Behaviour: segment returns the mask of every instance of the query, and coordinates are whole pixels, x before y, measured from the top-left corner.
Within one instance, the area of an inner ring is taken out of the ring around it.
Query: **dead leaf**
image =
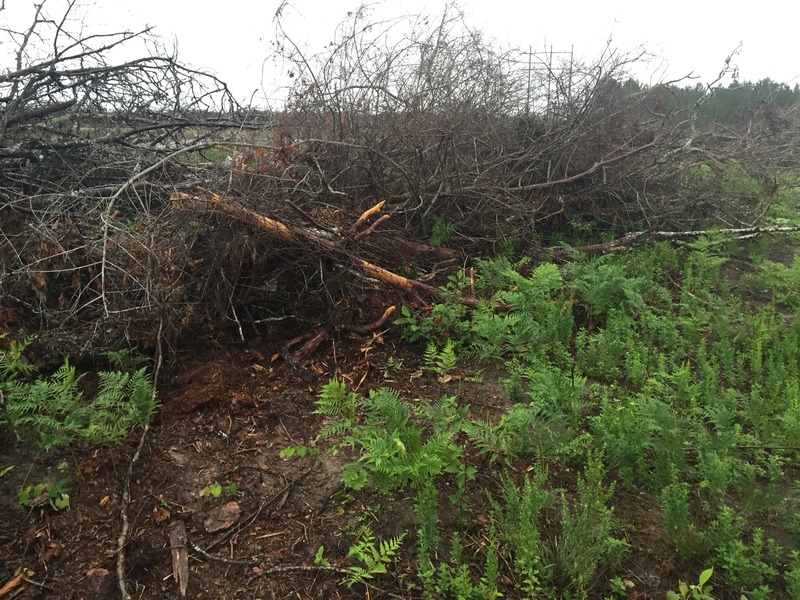
[[[438,381],[443,384],[449,383],[450,381],[459,380],[462,378],[458,375],[454,375],[446,374],[438,378]]]
[[[208,515],[204,522],[204,527],[207,533],[215,533],[229,528],[237,522],[240,516],[241,508],[237,502],[231,501],[221,507],[209,511]]]
[[[173,575],[180,588],[181,596],[185,597],[188,586],[189,575],[188,564],[188,543],[184,521],[177,520],[173,523],[169,534],[173,568]]]
[[[262,353],[255,349],[250,348],[246,350],[256,361],[260,362],[264,362],[265,358],[263,354]]]
[[[89,582],[90,589],[96,593],[97,597],[111,597],[116,583],[115,579],[107,569],[99,567],[87,569],[86,576]]]
[[[154,522],[158,524],[162,523],[170,518],[170,512],[163,507],[159,506],[155,506],[153,510],[153,518]]]
[[[63,547],[61,544],[51,541],[43,554],[40,559],[43,563],[47,563],[54,558],[58,558],[62,555]]]

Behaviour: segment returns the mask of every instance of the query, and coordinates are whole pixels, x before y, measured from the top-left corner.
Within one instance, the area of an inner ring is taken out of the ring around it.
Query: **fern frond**
[[[456,355],[455,348],[456,347],[455,343],[452,339],[448,339],[437,360],[437,372],[441,375],[443,375],[454,369],[458,360]]]
[[[430,370],[434,370],[436,365],[436,361],[439,354],[437,346],[435,342],[431,340],[427,345],[425,350],[423,354],[423,365],[425,369]]]
[[[332,379],[329,383],[323,386],[318,395],[315,413],[332,416],[344,414],[352,416],[355,411],[357,402],[357,397],[355,393],[348,392],[344,382],[337,379]]]
[[[408,406],[401,398],[398,391],[394,389],[383,387],[377,390],[370,390],[369,396],[369,400],[366,406],[368,412],[366,417],[367,423],[377,425],[384,425],[387,430],[392,430],[405,429],[408,425],[411,418],[410,410]]]
[[[320,430],[317,436],[318,439],[322,439],[330,437],[340,437],[346,435],[350,430],[352,425],[349,420],[344,419],[340,420],[328,421]]]

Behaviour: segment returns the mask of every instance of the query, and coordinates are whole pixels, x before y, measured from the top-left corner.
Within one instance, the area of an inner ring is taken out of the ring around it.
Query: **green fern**
[[[628,313],[640,310],[646,305],[642,293],[644,282],[643,278],[627,276],[622,266],[602,257],[601,258],[582,263],[573,263],[568,269],[572,279],[572,287],[578,297],[588,304],[592,317],[601,317],[607,315],[610,310],[615,309]]]
[[[93,443],[110,444],[118,440],[126,434],[130,428],[135,426],[142,427],[147,424],[156,407],[155,395],[146,368],[142,368],[132,373],[115,372],[100,372],[99,377],[99,391],[94,400],[80,409],[77,416],[87,424],[79,435]]]
[[[339,416],[352,416],[356,408],[356,394],[348,392],[344,383],[336,379],[332,379],[329,383],[323,386],[318,396],[315,413],[317,414]]]
[[[31,383],[20,381],[12,381],[7,389],[7,403],[8,411],[16,429],[21,432],[31,443],[45,451],[49,451],[54,447],[67,444],[76,439],[82,430],[83,421],[78,414],[82,398],[77,386],[79,378],[75,375],[75,369],[66,360],[59,369],[48,378],[39,378]]]
[[[0,353],[0,390],[3,390],[8,384],[19,379],[23,379],[36,371],[35,367],[24,358],[24,350],[32,343],[34,338],[27,338],[23,341],[9,340],[9,349]],[[7,332],[0,335],[0,340],[8,337]]]
[[[348,392],[344,383],[336,379],[332,379],[328,384],[324,385],[318,395],[315,413],[331,417],[322,428],[318,434],[318,438],[335,437],[343,437],[353,425],[359,403],[358,396],[354,393]]]
[[[108,359],[111,366],[120,371],[132,371],[149,363],[150,359],[146,356],[137,353],[133,350],[129,349],[123,349],[116,351],[110,351],[106,353]]]
[[[452,339],[448,339],[441,351],[435,342],[429,342],[423,355],[423,368],[433,372],[440,376],[444,376],[455,368],[458,361],[455,350],[456,344]]]
[[[463,472],[459,468],[462,448],[452,441],[459,429],[454,426],[466,416],[466,410],[457,411],[456,402],[442,403],[440,408],[449,407],[453,414],[439,416],[431,431],[425,415],[427,409],[424,405],[417,416],[413,413],[409,404],[401,398],[397,391],[389,388],[371,390],[368,397],[364,398],[347,391],[344,384],[334,381],[323,388],[317,401],[317,413],[329,415],[330,419],[322,428],[318,438],[335,437],[333,452],[346,445],[358,451],[358,460],[345,464],[343,471],[343,483],[350,489],[362,489],[370,484],[385,493],[408,484],[415,485],[444,473]]]
[[[553,503],[553,494],[545,489],[548,478],[548,471],[544,465],[540,465],[534,472],[533,478],[526,476],[520,488],[507,478],[503,482],[503,491],[504,507],[490,498],[492,523],[496,522],[500,535],[512,557],[518,579],[515,586],[531,598],[536,597],[541,590],[547,567],[542,558],[543,545],[540,532],[541,512]]]
[[[104,372],[99,373],[99,388],[97,396],[89,402],[84,401],[83,395],[78,388],[80,377],[76,375],[75,369],[66,359],[57,371],[48,377],[38,377],[31,382],[25,378],[36,370],[20,361],[24,343],[15,345],[0,358],[2,377],[0,389],[4,391],[8,413],[14,427],[24,435],[31,444],[46,451],[82,438],[93,444],[111,444],[123,437],[132,427],[145,425],[156,408],[155,393],[145,367],[132,373]]]
[[[362,563],[362,565],[354,565],[347,568],[349,574],[347,582],[348,586],[364,582],[379,574],[386,574],[388,565],[396,560],[396,556],[405,538],[405,534],[376,542],[374,534],[368,526],[361,526],[357,533],[357,540],[349,549],[348,556]]]

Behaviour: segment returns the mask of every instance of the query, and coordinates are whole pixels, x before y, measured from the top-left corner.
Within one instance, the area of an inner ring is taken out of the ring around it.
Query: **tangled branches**
[[[97,344],[100,350],[118,345],[124,338],[152,338],[153,331],[135,333],[129,329],[134,321],[157,321],[160,308],[176,293],[174,272],[182,267],[172,260],[181,244],[192,246],[193,232],[175,233],[175,224],[168,225],[168,196],[176,187],[191,186],[196,173],[178,159],[190,150],[208,147],[206,141],[213,133],[239,124],[239,108],[222,82],[215,77],[184,67],[175,56],[163,52],[149,30],[94,33],[76,32],[77,6],[73,0],[57,5],[50,14],[47,2],[35,5],[29,25],[22,31],[0,28],[4,48],[13,47],[12,64],[0,76],[0,258],[4,304],[26,315],[26,329],[38,330],[64,353],[80,353]],[[146,56],[127,59],[139,50]]]
[[[315,326],[323,322],[373,323],[395,301],[375,293],[375,280],[412,294],[428,294],[442,266],[479,252],[527,250],[569,233],[700,229],[710,226],[739,228],[756,224],[775,197],[781,170],[794,168],[798,128],[795,116],[756,110],[746,126],[722,128],[699,118],[714,88],[678,88],[674,82],[643,87],[627,74],[644,52],[625,56],[608,47],[598,60],[587,64],[571,55],[496,49],[451,6],[440,17],[420,16],[374,24],[366,8],[353,12],[321,54],[307,57],[284,30],[279,10],[277,56],[292,78],[282,112],[244,115],[220,80],[188,68],[159,48],[149,31],[94,34],[69,33],[75,2],[68,0],[57,19],[38,4],[27,30],[0,30],[14,48],[11,66],[0,77],[0,287],[0,326],[9,326],[12,313],[53,345],[46,354],[95,353],[124,343],[152,346],[160,329],[168,344],[202,325],[231,325],[241,338],[287,316]],[[188,210],[186,199],[220,198],[198,210]],[[145,57],[132,59],[122,51],[141,43]]]
[[[550,54],[498,49],[470,27],[452,4],[439,19],[421,16],[374,24],[367,9],[356,11],[338,29],[332,43],[320,54],[306,57],[279,26],[281,59],[291,66],[290,102],[280,121],[283,140],[298,158],[313,155],[315,172],[324,173],[326,184],[321,188],[294,188],[296,203],[308,207],[338,191],[358,199],[391,198],[391,209],[406,229],[428,238],[445,233],[448,241],[474,250],[512,239],[524,244],[580,226],[623,232],[649,228],[681,228],[711,221],[726,227],[755,223],[773,198],[768,186],[722,207],[723,182],[737,167],[748,177],[763,178],[787,153],[770,146],[758,147],[756,130],[736,133],[697,129],[698,114],[713,88],[701,89],[698,97],[676,101],[679,81],[644,87],[628,75],[630,67],[646,55],[643,50],[626,56],[608,47],[596,62],[584,63],[568,53],[563,61]],[[707,167],[723,175],[699,184],[692,174]]]

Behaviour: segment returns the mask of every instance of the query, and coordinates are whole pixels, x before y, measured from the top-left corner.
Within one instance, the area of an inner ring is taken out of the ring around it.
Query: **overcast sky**
[[[552,46],[553,51],[574,52],[576,57],[590,60],[598,56],[610,38],[612,47],[631,52],[642,46],[658,57],[637,72],[639,79],[655,81],[693,74],[702,83],[713,81],[723,66],[725,58],[741,44],[740,52],[732,60],[740,69],[740,79],[753,81],[766,77],[792,84],[800,83],[800,55],[797,30],[800,19],[800,2],[767,0],[738,4],[705,0],[658,2],[619,0],[575,0],[565,3],[524,0],[462,0],[460,4],[472,25],[480,29],[499,45],[513,45],[541,51]],[[276,100],[276,86],[286,84],[265,61],[275,37],[275,13],[281,2],[277,0],[242,0],[223,2],[216,0],[95,0],[84,5],[89,22],[111,28],[136,28],[151,24],[169,45],[177,43],[180,59],[193,66],[209,69],[228,82],[237,97],[245,100],[257,89],[256,102],[260,104],[269,96]],[[314,50],[330,40],[336,24],[361,3],[356,0],[291,0],[284,9],[287,32],[299,45]],[[421,12],[440,13],[445,0],[393,0],[375,8],[376,17]],[[6,0],[8,18],[31,10],[32,0]],[[53,12],[62,0],[47,0]]]

